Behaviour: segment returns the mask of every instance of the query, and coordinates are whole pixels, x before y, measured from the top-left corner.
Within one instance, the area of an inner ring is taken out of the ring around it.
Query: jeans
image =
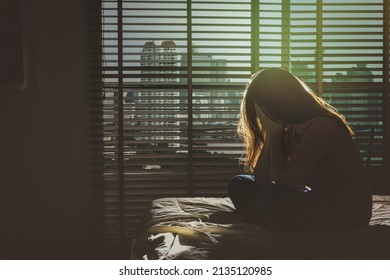
[[[321,229],[338,227],[337,217],[337,213],[333,211],[331,205],[320,199],[310,192],[290,186],[284,186],[272,184],[259,187],[255,182],[255,177],[251,175],[236,175],[230,182],[228,188],[228,194],[236,209],[237,214],[248,221],[259,224],[267,228],[275,230],[293,230],[313,228]]]

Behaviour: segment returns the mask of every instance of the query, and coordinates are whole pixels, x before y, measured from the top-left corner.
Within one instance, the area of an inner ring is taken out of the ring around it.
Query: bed
[[[279,232],[270,231],[257,225],[246,222],[235,214],[233,205],[229,198],[195,197],[171,197],[154,200],[144,217],[143,222],[132,248],[132,256],[136,259],[390,259],[390,196],[383,196],[373,195],[373,214],[369,227],[364,228],[332,231],[313,231]]]

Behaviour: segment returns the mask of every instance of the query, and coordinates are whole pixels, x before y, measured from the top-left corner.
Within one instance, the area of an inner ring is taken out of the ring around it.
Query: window
[[[367,165],[373,168],[389,168],[389,2],[385,0],[274,0],[241,1],[227,0],[182,0],[160,1],[101,0],[99,28],[93,28],[93,44],[91,59],[94,72],[94,82],[92,90],[93,116],[97,179],[104,191],[104,230],[107,238],[124,240],[133,237],[145,208],[152,199],[163,196],[225,196],[227,181],[241,170],[239,161],[244,160],[242,143],[234,137],[242,94],[250,74],[264,67],[283,67],[289,69],[304,80],[319,94],[340,110],[355,129],[357,142]]]

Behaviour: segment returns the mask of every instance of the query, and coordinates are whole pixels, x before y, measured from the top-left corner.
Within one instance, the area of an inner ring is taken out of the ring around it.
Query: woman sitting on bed
[[[238,131],[245,141],[247,156],[246,171],[252,175],[239,175],[233,178],[229,185],[229,195],[239,214],[246,219],[272,229],[292,230],[305,229],[335,229],[367,226],[371,217],[372,205],[370,185],[360,153],[352,137],[353,133],[351,127],[346,123],[345,118],[330,105],[315,95],[307,85],[295,76],[280,68],[269,68],[254,74],[246,90],[241,107],[240,125]]]

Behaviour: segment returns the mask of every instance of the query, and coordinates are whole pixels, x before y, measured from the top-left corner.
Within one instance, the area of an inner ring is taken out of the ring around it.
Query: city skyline
[[[358,63],[365,63],[374,75],[374,80],[379,82],[382,52],[381,5],[379,0],[339,1],[323,1],[322,38],[323,76],[324,82],[330,82],[337,73],[347,74],[347,71]],[[234,2],[208,3],[192,1],[191,39],[194,48],[200,53],[212,55],[214,59],[226,60],[229,68],[230,82],[244,83],[250,78],[253,55],[250,50],[253,43],[251,21],[251,1],[243,1],[239,6]],[[282,1],[259,1],[259,50],[258,54],[260,67],[283,66],[290,63],[305,63],[312,72],[316,69],[318,42],[316,24],[316,1],[304,1],[292,0],[289,14],[283,13]],[[123,43],[126,47],[123,55],[124,67],[136,67],[140,60],[137,55],[145,42],[171,40],[175,41],[178,52],[182,55],[187,55],[187,1],[164,4],[155,3],[152,5],[147,1],[136,3],[124,3],[124,24]],[[108,46],[116,39],[115,22],[111,22],[109,17],[111,10],[108,10],[103,27],[103,37],[107,36]],[[141,81],[136,78],[127,77],[125,83],[135,83]],[[118,57],[107,55],[107,61],[115,61]],[[115,8],[115,3],[106,3],[107,7]],[[107,47],[108,55],[116,50]]]

